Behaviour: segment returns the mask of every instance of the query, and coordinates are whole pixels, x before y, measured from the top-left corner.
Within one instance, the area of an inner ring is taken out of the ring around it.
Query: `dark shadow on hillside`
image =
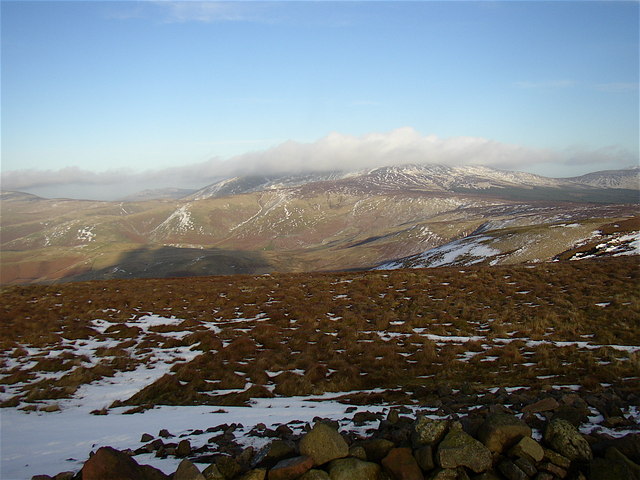
[[[273,267],[264,256],[256,252],[229,250],[210,248],[201,249],[195,248],[183,248],[164,246],[162,247],[142,247],[123,254],[117,263],[108,267],[91,271],[64,279],[70,281],[95,280],[102,279],[187,277],[213,275],[249,274],[273,272]]]

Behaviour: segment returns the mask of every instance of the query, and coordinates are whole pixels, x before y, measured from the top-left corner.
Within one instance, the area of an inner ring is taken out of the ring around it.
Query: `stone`
[[[31,477],[31,480],[53,480],[53,476],[52,478],[51,476],[42,474],[43,475],[35,475]]]
[[[540,472],[535,476],[534,480],[552,480],[554,479],[553,475],[547,472]]]
[[[192,449],[189,440],[183,439],[185,440],[181,440],[176,448],[176,456],[181,457],[185,457],[191,454]]]
[[[167,429],[163,429],[161,430],[160,430],[158,435],[163,438],[170,438],[174,437],[174,435],[170,433]]]
[[[366,441],[362,445],[366,452],[367,460],[371,462],[379,462],[388,454],[391,449],[395,447],[394,443],[386,439],[379,438]]]
[[[353,458],[342,458],[331,461],[329,465],[329,476],[331,480],[380,480],[382,471],[379,465],[371,462],[367,462]]]
[[[53,480],[71,480],[75,477],[75,473],[70,471],[66,471],[68,472],[63,472],[59,473],[53,477]]]
[[[261,449],[255,457],[253,461],[253,465],[258,465],[270,468],[272,467],[281,460],[295,456],[296,456],[296,451],[295,446],[292,442],[280,439],[276,439]]]
[[[506,459],[498,464],[498,470],[509,480],[528,480],[529,478],[516,464],[509,460]]]
[[[437,463],[443,468],[450,468],[454,469],[460,466],[464,466],[472,470],[476,473],[480,473],[489,469],[492,464],[492,456],[490,450],[479,441],[475,439],[460,429],[451,429],[449,432],[438,446],[436,456]]]
[[[522,413],[538,413],[557,409],[560,405],[555,398],[551,397],[546,397],[534,403],[528,405],[522,408]]]
[[[457,480],[458,474],[457,469],[437,469],[426,479],[431,480]]]
[[[593,455],[589,444],[586,440],[580,433],[575,426],[565,420],[559,419],[554,419],[547,426],[544,433],[544,441],[556,451],[570,460],[588,461],[592,459]]]
[[[544,458],[552,463],[565,469],[569,468],[571,461],[567,458],[552,450],[548,449],[544,449]]]
[[[84,463],[82,470],[82,476],[83,480],[103,480],[107,478],[111,480],[148,480],[157,478],[169,480],[170,477],[164,475],[161,471],[149,466],[142,467],[130,456],[111,447],[102,447]]]
[[[233,478],[238,475],[243,470],[237,460],[231,457],[227,456],[223,456],[216,460],[216,465],[220,472],[227,478]]]
[[[205,469],[202,473],[206,480],[226,480],[226,477],[223,475],[215,464],[211,464],[206,468]]]
[[[237,480],[265,480],[265,479],[267,475],[267,471],[266,469],[258,468],[259,469],[254,469],[247,472],[239,477],[238,478]]]
[[[358,459],[366,461],[367,460],[367,456],[366,451],[363,446],[359,445],[355,445],[354,447],[353,445],[349,447],[349,456],[351,457],[358,458]]]
[[[555,410],[552,420],[555,419],[561,419],[565,420],[575,426],[578,427],[583,423],[587,421],[590,414],[589,410],[587,408],[564,405]]]
[[[330,480],[330,477],[328,473],[323,470],[313,469],[311,469],[302,476],[301,476],[299,480]]]
[[[567,470],[564,469],[552,463],[547,461],[540,464],[539,466],[540,470],[546,471],[552,474],[558,478],[565,478],[567,474]]]
[[[605,458],[597,458],[590,463],[591,471],[590,479],[597,480],[628,479],[629,480],[640,480],[640,466],[631,460],[614,447],[609,447],[606,452]]]
[[[520,457],[514,460],[514,464],[520,468],[527,476],[532,477],[537,473],[537,469],[532,461],[525,457]]]
[[[199,470],[192,462],[187,459],[183,459],[180,463],[177,469],[172,478],[172,480],[206,480],[205,476]]]
[[[516,457],[522,457],[527,458],[537,463],[541,461],[544,457],[544,450],[540,444],[532,438],[527,436],[522,438],[520,441],[509,450],[509,455]]]
[[[473,477],[473,480],[501,480],[497,475],[491,472],[485,472],[481,474]]]
[[[393,448],[381,462],[386,472],[387,472],[396,480],[423,480],[423,474],[417,462],[412,453],[411,449],[407,448]]]
[[[268,480],[293,480],[301,476],[314,466],[314,461],[311,457],[305,456],[300,456],[282,460],[275,465],[268,473]]]
[[[449,421],[447,420],[431,419],[423,415],[419,416],[414,424],[414,434],[412,437],[416,446],[425,445],[435,445],[443,438],[449,426]]]
[[[435,465],[433,457],[433,449],[430,445],[426,445],[419,448],[414,451],[414,456],[420,468],[424,471],[429,471],[435,468]]]
[[[367,423],[379,420],[379,414],[374,413],[367,411],[362,412],[358,412],[354,414],[352,420],[355,425],[361,426]]]
[[[519,441],[523,437],[531,436],[531,428],[520,419],[513,415],[502,413],[495,413],[488,416],[478,430],[478,438],[491,452],[501,453]]]
[[[312,429],[301,438],[299,445],[300,454],[311,457],[314,461],[315,465],[322,465],[333,460],[345,457],[349,454],[349,448],[343,437],[333,428],[324,423],[316,423]]]

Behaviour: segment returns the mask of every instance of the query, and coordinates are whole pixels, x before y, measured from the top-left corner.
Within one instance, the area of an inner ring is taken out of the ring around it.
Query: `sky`
[[[199,188],[223,176],[252,172],[330,169],[405,163],[479,164],[558,177],[639,165],[639,2],[606,1],[340,2],[190,2],[155,1],[1,1],[2,43],[1,151],[2,188],[55,196],[110,198],[146,188],[174,187]]]

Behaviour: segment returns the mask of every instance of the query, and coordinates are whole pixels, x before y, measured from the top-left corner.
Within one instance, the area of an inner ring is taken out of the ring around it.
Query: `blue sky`
[[[481,163],[558,177],[638,164],[639,2],[252,2],[2,2],[2,159],[3,187],[34,188],[50,184],[109,183],[121,172],[162,183],[200,184],[246,162],[310,167],[333,166],[330,159],[319,159],[316,151],[329,143],[342,153],[353,153],[355,165],[373,136],[395,156],[390,161],[399,163],[398,152],[414,148],[432,163]],[[428,137],[438,148],[420,150]]]

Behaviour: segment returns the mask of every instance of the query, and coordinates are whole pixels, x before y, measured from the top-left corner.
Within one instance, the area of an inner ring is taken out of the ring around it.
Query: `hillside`
[[[273,178],[257,177],[231,179],[195,192],[189,199],[110,202],[46,199],[19,193],[2,193],[1,283],[19,283],[117,278],[165,277],[247,273],[287,272],[365,269],[410,257],[455,242],[473,242],[479,232],[502,240],[493,242],[491,263],[500,264],[550,260],[594,239],[605,225],[626,221],[638,214],[637,190],[601,188],[514,172],[499,171],[481,167],[410,166],[381,168],[348,174],[304,175]]]
[[[239,455],[238,444],[254,445],[267,435],[265,425],[286,424],[298,431],[315,416],[330,416],[373,429],[384,418],[370,414],[394,406],[402,412],[421,412],[434,418],[470,420],[494,411],[522,412],[540,439],[543,423],[552,417],[569,419],[594,442],[638,431],[639,319],[637,258],[626,256],[528,265],[310,274],[247,275],[180,279],[123,280],[5,287],[1,292],[0,400],[2,404],[3,432],[13,439],[6,448],[8,471],[41,473],[77,469],[89,451],[106,444],[134,450],[146,460],[174,472],[180,459],[148,448],[139,442],[142,433],[169,428],[182,440],[189,439],[202,469],[223,454]]]

